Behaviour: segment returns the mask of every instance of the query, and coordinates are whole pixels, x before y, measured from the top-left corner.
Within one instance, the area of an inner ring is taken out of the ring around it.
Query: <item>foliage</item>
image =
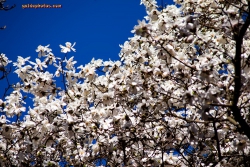
[[[1,166],[58,166],[63,162],[69,166],[95,166],[97,162],[105,160],[106,166],[114,167],[119,166],[214,166],[250,166],[250,115],[249,111],[250,103],[250,62],[249,58],[250,48],[249,29],[250,19],[249,12],[250,2],[246,0],[175,0],[179,7],[172,5],[159,9],[155,0],[141,0],[141,4],[145,4],[148,16],[131,31],[136,34],[121,46],[120,61],[111,61],[93,60],[85,66],[75,67],[74,57],[68,58],[71,50],[76,51],[68,41],[65,46],[59,45],[66,57],[62,59],[54,56],[49,46],[39,46],[37,50],[39,56],[34,63],[27,58],[19,57],[14,65],[21,82],[16,84],[13,92],[0,102],[2,110],[5,114],[1,116],[0,157]],[[5,116],[19,115],[23,112],[28,112],[24,121],[17,121],[9,124]],[[34,106],[26,109],[24,93],[33,98]],[[64,86],[61,88],[57,86],[56,77],[62,77]],[[52,74],[46,69],[53,64],[58,69]],[[5,66],[8,60],[4,55],[5,65],[2,60],[1,66]]]

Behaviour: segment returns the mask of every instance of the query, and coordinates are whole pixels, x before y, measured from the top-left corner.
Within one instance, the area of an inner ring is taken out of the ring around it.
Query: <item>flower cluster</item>
[[[148,15],[131,31],[136,34],[121,46],[120,61],[105,61],[92,59],[90,63],[84,66],[75,67],[76,62],[73,57],[63,60],[54,56],[49,46],[37,46],[38,57],[34,63],[27,58],[18,57],[15,72],[22,81],[16,84],[12,93],[0,102],[0,106],[7,116],[20,115],[21,112],[28,112],[24,120],[9,124],[4,114],[0,118],[0,166],[33,166],[37,165],[50,166],[60,166],[60,162],[66,161],[68,165],[81,166],[96,166],[97,162],[104,160],[107,166],[221,166],[226,167],[231,165],[238,166],[250,166],[250,135],[248,131],[250,124],[249,102],[250,98],[250,38],[249,23],[250,18],[248,0],[235,1],[221,0],[175,0],[179,7],[171,5],[159,10],[155,0],[140,0],[146,7]],[[66,46],[60,45],[61,52],[69,54],[71,50],[75,51],[74,45],[67,41]],[[24,93],[33,96],[33,107],[25,108]],[[64,82],[63,88],[58,87],[55,77],[62,77]],[[47,66],[52,65],[58,69],[53,75],[47,70]]]

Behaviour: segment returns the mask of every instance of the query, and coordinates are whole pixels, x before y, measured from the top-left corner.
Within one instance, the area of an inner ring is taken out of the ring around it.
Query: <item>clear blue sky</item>
[[[0,27],[7,25],[6,29],[0,31],[1,38],[0,43],[0,53],[6,54],[11,60],[15,62],[18,56],[26,57],[30,56],[32,61],[37,58],[37,54],[35,51],[38,45],[45,45],[49,44],[52,51],[56,57],[62,57],[64,56],[60,51],[59,44],[63,45],[67,42],[76,42],[75,48],[77,52],[70,52],[69,57],[74,56],[77,61],[76,66],[87,64],[92,58],[108,60],[108,59],[115,60],[119,59],[118,55],[120,50],[119,44],[123,44],[128,38],[134,35],[130,32],[136,24],[138,19],[141,20],[146,16],[145,6],[140,5],[140,0],[9,0],[4,4],[9,6],[16,4],[15,8],[9,11],[0,11]],[[31,8],[23,9],[22,6],[28,4],[48,4],[53,5],[58,4],[62,5],[62,8],[52,8],[48,9],[44,8],[32,9]],[[15,74],[10,74],[9,76],[12,84],[13,83],[18,80]],[[1,98],[5,81],[1,80],[0,83],[2,89],[0,91],[0,96]],[[163,0],[168,4],[173,3],[171,0]],[[160,4],[162,0],[158,0]]]

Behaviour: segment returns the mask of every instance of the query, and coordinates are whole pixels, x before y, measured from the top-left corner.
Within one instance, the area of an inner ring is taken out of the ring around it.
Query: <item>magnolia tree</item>
[[[146,21],[140,21],[133,31],[136,34],[121,46],[120,61],[112,61],[92,60],[88,65],[75,67],[76,62],[69,52],[75,48],[69,41],[65,46],[59,45],[65,55],[63,59],[54,56],[49,46],[37,46],[38,57],[34,63],[27,58],[18,57],[17,62],[13,64],[16,68],[15,72],[22,82],[15,84],[13,92],[0,101],[1,109],[5,114],[1,116],[0,157],[1,166],[62,166],[62,160],[65,166],[96,166],[98,161],[103,161],[103,165],[112,167],[121,166],[159,166],[163,167],[168,166],[192,167],[199,166],[221,166],[225,167],[236,166],[250,166],[250,77],[250,34],[249,30],[250,18],[249,12],[250,2],[246,0],[175,0],[177,6],[171,5],[161,9],[156,4],[156,0],[141,0],[141,4],[145,4],[147,12]],[[28,112],[23,121],[18,120],[13,123],[9,123],[7,117],[19,116],[23,112]],[[33,98],[33,107],[25,108],[25,94]],[[6,66],[9,62],[8,58],[2,53],[1,58],[1,66]],[[64,81],[61,89],[58,85],[56,77],[61,77]],[[57,68],[53,74],[47,70],[52,64]]]

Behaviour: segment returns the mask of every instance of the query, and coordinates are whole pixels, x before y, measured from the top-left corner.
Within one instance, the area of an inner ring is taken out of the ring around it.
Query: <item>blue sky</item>
[[[137,20],[142,20],[146,15],[145,6],[140,5],[140,0],[57,0],[9,0],[4,4],[9,6],[16,4],[15,8],[9,11],[0,11],[0,27],[7,25],[6,29],[0,31],[1,38],[0,45],[0,53],[4,53],[11,60],[15,62],[18,56],[26,57],[30,56],[32,61],[37,58],[37,54],[35,51],[38,45],[45,45],[50,44],[50,47],[55,56],[60,57],[65,56],[60,51],[59,44],[63,45],[67,42],[76,42],[76,52],[70,52],[69,57],[74,56],[77,62],[76,66],[87,64],[94,56],[95,59],[114,60],[118,60],[120,56],[118,56],[120,49],[119,44],[123,44],[128,38],[134,35],[130,32],[137,23]],[[22,6],[28,4],[45,4],[54,5],[58,4],[62,5],[62,8],[43,8],[33,9],[31,8],[23,9]],[[17,77],[14,73],[9,75],[11,83],[17,82]],[[2,88],[5,86],[5,81],[1,80],[0,83]],[[2,97],[3,88],[0,92],[0,97]],[[170,0],[165,0],[169,5]]]

